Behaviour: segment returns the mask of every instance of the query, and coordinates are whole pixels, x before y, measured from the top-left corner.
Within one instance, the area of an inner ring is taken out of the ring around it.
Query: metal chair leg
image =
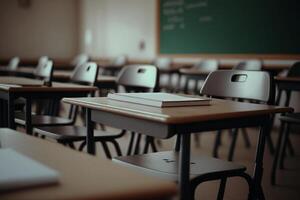
[[[151,149],[152,147],[152,152],[157,152],[157,148],[155,144],[155,139],[153,137],[149,136],[150,143]]]
[[[132,150],[133,148],[133,144],[135,136],[135,132],[131,132],[130,140],[129,143],[127,153],[127,155],[131,155]]]
[[[113,138],[112,140],[109,141],[114,145],[116,153],[117,153],[117,156],[122,156],[121,148],[120,147],[118,143],[117,144],[117,140],[116,142]]]
[[[283,145],[281,151],[279,159],[279,167],[280,169],[284,169],[284,162],[286,150],[287,142],[288,137],[290,129],[290,125],[288,122],[286,126],[286,131],[284,131]]]
[[[195,141],[195,145],[196,147],[200,147],[200,135],[198,134],[193,134],[194,140]]]
[[[107,142],[100,141],[102,142],[100,142],[104,150],[105,154],[108,159],[111,159],[112,157],[108,147],[106,143]]]
[[[288,136],[287,145],[287,150],[288,150],[290,155],[293,156],[295,155],[295,151],[292,145],[290,138]]]
[[[140,148],[141,136],[142,136],[139,132],[137,135],[137,138],[134,151],[134,155],[135,155],[139,154],[140,150]]]
[[[250,140],[248,134],[246,130],[246,128],[242,128],[241,131],[242,131],[242,135],[244,140],[245,146],[246,148],[250,148],[251,146]]]
[[[278,161],[279,155],[281,151],[280,149],[282,148],[282,141],[284,132],[285,124],[286,123],[281,123],[279,134],[277,141],[275,152],[274,158],[272,166],[271,175],[271,184],[274,185],[276,184],[276,172]]]
[[[218,130],[216,134],[215,143],[214,142],[213,153],[213,157],[219,158],[218,157],[218,150],[221,143],[221,138],[222,130]]]
[[[228,156],[228,160],[231,161],[233,160],[234,152],[236,144],[238,133],[238,129],[233,129],[232,134],[232,139],[229,152]]]
[[[222,178],[220,184],[219,190],[217,198],[217,200],[222,200],[224,196],[225,189],[227,178]]]
[[[84,141],[80,144],[79,149],[79,151],[83,151],[83,149],[86,145],[86,141]]]

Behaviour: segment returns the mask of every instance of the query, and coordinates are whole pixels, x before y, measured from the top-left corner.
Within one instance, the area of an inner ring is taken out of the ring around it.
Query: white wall
[[[78,13],[77,8],[78,4],[77,0],[31,0],[31,6],[28,8],[22,8],[16,0],[0,0],[0,57],[5,58],[17,55],[26,58],[35,58],[44,55],[57,58],[70,58],[77,54],[78,28]]]
[[[132,58],[151,59],[155,57],[155,0],[81,0],[81,20],[82,20],[80,41],[81,51],[85,51],[94,57],[116,57],[120,55],[125,54]],[[139,48],[141,42],[145,42],[145,47],[143,50]]]

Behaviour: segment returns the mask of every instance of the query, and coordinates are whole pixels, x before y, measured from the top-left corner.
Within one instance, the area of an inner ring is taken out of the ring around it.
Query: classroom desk
[[[53,82],[51,87],[43,86],[41,81],[27,78],[2,76],[0,79],[0,99],[1,99],[7,102],[7,119],[8,127],[15,129],[15,124],[14,101],[20,97],[25,98],[26,102],[26,123],[25,127],[28,134],[32,134],[31,113],[31,104],[33,99],[49,99],[54,101],[59,102],[61,98],[66,97],[81,97],[86,96],[90,93],[96,91],[97,89],[96,87],[62,83]]]
[[[62,200],[69,199],[77,200],[82,199],[109,199],[113,200],[126,199],[166,199],[176,194],[176,184],[148,176],[147,176],[117,165],[107,159],[91,156],[85,153],[75,151],[58,144],[27,135],[10,129],[1,128],[0,131],[1,148],[11,148],[23,154],[56,170],[60,173],[59,184],[50,186],[30,188],[4,193],[0,193],[0,200],[25,199],[35,200],[44,199]]]
[[[255,168],[253,176],[253,180],[255,184],[254,195],[262,194],[261,182],[263,171],[263,158],[266,136],[269,129],[270,115],[275,113],[292,112],[291,108],[276,107],[272,106],[213,99],[211,106],[172,107],[168,108],[160,108],[110,100],[104,97],[102,98],[64,98],[63,102],[81,106],[87,108],[86,116],[87,132],[87,146],[89,154],[95,154],[95,145],[93,139],[93,132],[94,122],[97,122],[114,127],[133,131],[155,137],[163,139],[169,138],[179,133],[181,140],[179,154],[179,173],[178,180],[181,200],[189,196],[189,174],[190,152],[190,134],[196,132],[255,126],[262,126],[259,136],[255,161]]]

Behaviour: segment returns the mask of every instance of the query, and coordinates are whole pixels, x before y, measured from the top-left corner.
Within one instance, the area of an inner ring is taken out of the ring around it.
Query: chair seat
[[[82,141],[86,139],[86,131],[87,133],[86,127],[76,126],[45,126],[47,127],[35,128],[34,127],[33,132],[59,141],[67,141],[69,142]],[[119,136],[119,133],[111,133],[106,131],[94,130],[95,141],[100,140],[114,139],[114,137]]]
[[[280,117],[279,119],[284,122],[291,123],[300,123],[300,113],[287,113],[287,114]]]
[[[65,125],[69,125],[73,123],[71,119],[60,117],[51,116],[45,115],[32,115],[32,126],[50,126]],[[15,115],[15,123],[16,123],[20,125],[25,126],[25,113],[23,112],[16,112]]]
[[[113,158],[114,162],[126,165],[135,168],[151,175],[165,178],[174,181],[178,180],[177,176],[178,168],[179,156],[177,152],[171,151],[163,151],[165,152],[160,152],[145,154],[143,155],[125,156]],[[246,167],[239,164],[218,159],[206,156],[197,156],[191,155],[190,172],[190,180],[201,175],[205,175],[213,173],[216,175],[227,175],[244,172],[246,169]]]

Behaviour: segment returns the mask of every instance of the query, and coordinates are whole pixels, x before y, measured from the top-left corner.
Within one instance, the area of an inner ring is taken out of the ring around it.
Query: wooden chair
[[[221,70],[219,71],[211,72],[207,78],[201,91],[201,94],[215,97],[238,98],[255,100],[265,102],[270,102],[274,100],[274,93],[273,80],[267,72],[245,71]],[[220,180],[221,182],[218,195],[218,199],[222,199],[224,192],[227,178],[232,177],[241,177],[245,179],[249,186],[249,198],[251,199],[252,178],[246,173],[245,174],[246,167],[235,163],[205,156],[193,156],[192,154],[190,167],[191,171],[190,178],[192,199],[194,196],[196,187],[201,183],[205,181]],[[139,170],[149,174],[153,174],[160,177],[172,180],[178,180],[177,168],[178,164],[178,152],[176,151],[170,151],[153,153],[141,155],[128,156],[113,158],[114,161]],[[179,144],[177,139],[177,148]]]
[[[158,91],[159,79],[159,75],[158,68],[153,65],[129,65],[122,69],[118,77],[117,82],[118,85],[123,87],[126,92],[153,92]],[[135,134],[137,133],[131,132],[131,136],[127,152],[127,155],[135,154],[139,153],[141,137],[141,134],[137,134],[137,138],[134,146]],[[157,151],[154,141],[152,137],[146,137],[146,143],[143,152],[148,152],[149,148],[151,147],[153,151]]]
[[[279,169],[283,169],[284,167],[284,162],[287,150],[289,150],[290,154],[294,156],[294,150],[291,142],[289,137],[290,133],[290,130],[291,126],[300,124],[300,113],[288,113],[290,114],[283,115],[279,118],[281,123],[279,131],[279,138],[278,136],[275,152],[272,168],[271,175],[271,184],[274,185],[276,184],[276,171],[279,164]],[[279,105],[282,95],[283,92],[287,93],[286,94],[286,99],[284,103],[285,107],[290,105],[290,101],[291,95],[293,91],[299,91],[299,87],[297,82],[293,84],[295,88],[289,88],[289,90],[286,90],[282,88],[278,87],[278,94],[276,100],[276,105]],[[296,62],[296,63],[292,65],[287,74],[287,77],[300,77],[300,62]]]
[[[53,116],[45,114],[45,115],[40,114],[34,115],[32,115],[32,126],[35,127],[53,126],[64,125],[72,125],[75,123],[76,119],[77,108],[71,107],[68,118]],[[74,83],[83,84],[87,84],[94,83],[96,78],[96,73],[98,73],[98,68],[96,64],[94,63],[88,63],[76,68],[70,80]],[[49,67],[48,65],[48,68],[43,66],[44,65],[39,65],[35,71],[35,75],[39,77],[43,77],[47,84],[51,84],[52,71]],[[16,115],[15,122],[20,125],[25,126],[25,116],[23,112],[21,113],[16,113]],[[48,61],[47,63],[51,62],[52,65],[52,61]],[[49,114],[49,111],[45,112]]]

